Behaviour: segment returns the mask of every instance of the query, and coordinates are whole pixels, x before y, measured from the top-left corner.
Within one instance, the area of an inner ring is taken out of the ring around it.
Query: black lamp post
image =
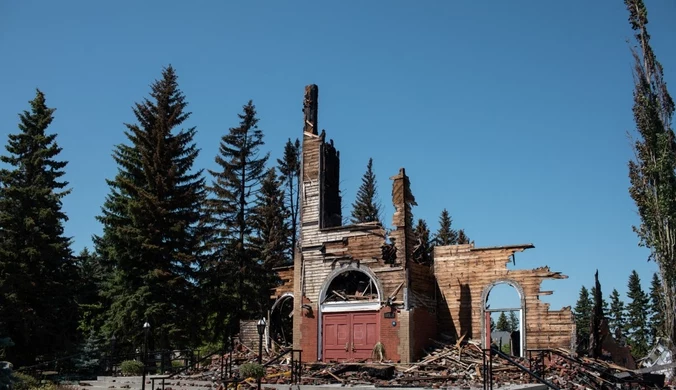
[[[110,339],[110,354],[109,361],[111,373],[114,377],[115,376],[115,372],[114,367],[115,367],[114,362],[114,354],[116,338],[114,334],[113,334]]]
[[[263,335],[265,331],[266,326],[266,322],[265,318],[261,318],[257,323],[257,329],[259,336],[259,344],[258,365],[262,364],[262,349]],[[261,388],[261,378],[258,378],[257,385],[258,390],[262,389]]]
[[[146,367],[147,361],[147,348],[148,350],[147,343],[148,335],[150,328],[150,324],[146,321],[143,326],[144,334],[144,343],[143,360],[142,381],[142,385],[141,390],[145,390]]]

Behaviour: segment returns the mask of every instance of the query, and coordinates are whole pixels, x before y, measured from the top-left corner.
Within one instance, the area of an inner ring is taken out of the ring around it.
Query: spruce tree
[[[298,233],[298,220],[300,201],[299,181],[300,177],[301,159],[300,153],[301,151],[301,145],[298,138],[292,143],[290,138],[285,145],[283,158],[277,160],[278,166],[280,173],[280,180],[286,188],[285,193],[288,212],[288,218],[290,229],[290,248],[289,259],[292,264]]]
[[[662,294],[661,282],[657,273],[654,273],[651,281],[651,285],[649,295],[650,305],[650,316],[649,320],[650,328],[650,336],[651,344],[655,343],[657,338],[665,336],[664,321],[664,315],[665,309]]]
[[[233,331],[238,332],[240,319],[262,316],[260,297],[261,286],[258,274],[260,252],[252,241],[253,228],[257,217],[257,205],[255,201],[260,190],[260,185],[265,175],[265,166],[270,154],[260,155],[260,149],[264,144],[262,130],[258,128],[259,119],[253,102],[249,101],[238,116],[240,120],[239,125],[231,128],[221,139],[219,153],[215,159],[220,170],[209,170],[213,178],[211,189],[212,195],[209,201],[209,207],[211,226],[215,232],[214,248],[215,260],[213,264],[215,272],[210,272],[211,278],[233,290],[225,293],[236,303],[233,307],[218,307],[218,315],[223,316],[225,311],[231,311],[231,318],[227,320]],[[225,317],[217,322],[218,326],[225,326]],[[212,279],[212,285],[216,285]]]
[[[630,275],[628,283],[628,289],[627,296],[629,300],[627,307],[627,313],[626,332],[630,341],[631,351],[634,356],[641,357],[647,353],[648,349],[648,342],[649,335],[647,311],[649,303],[649,298],[642,289],[640,279],[638,273],[634,270]]]
[[[620,334],[624,329],[625,325],[625,313],[624,302],[620,299],[620,295],[616,289],[613,290],[610,296],[611,300],[608,317],[609,317],[609,327],[614,336],[619,330]]]
[[[103,236],[95,239],[97,250],[105,264],[110,264],[114,271],[105,283],[103,295],[111,302],[104,324],[107,334],[125,335],[124,341],[139,346],[143,341],[142,324],[147,321],[151,326],[150,343],[157,349],[183,348],[195,344],[198,333],[198,324],[195,320],[199,313],[199,303],[195,283],[195,268],[198,262],[204,238],[200,223],[202,219],[205,188],[201,170],[193,171],[194,162],[199,152],[193,141],[197,128],[180,129],[181,125],[192,115],[186,111],[187,101],[178,86],[178,78],[172,66],[163,69],[161,78],[151,85],[150,97],[132,107],[138,124],[126,124],[125,134],[129,143],[116,146],[113,156],[118,166],[118,173],[114,179],[107,181],[110,191],[98,219],[103,225]]]
[[[436,234],[434,240],[434,245],[442,246],[447,245],[454,245],[458,243],[458,232],[452,229],[452,220],[450,215],[447,209],[444,209],[441,214],[439,220],[439,229]]]
[[[519,330],[519,321],[518,317],[514,311],[511,311],[508,318],[510,331],[514,332],[515,331]]]
[[[505,316],[505,312],[501,312],[496,325],[496,329],[499,331],[505,331],[509,332],[511,329],[510,323],[506,315]]]
[[[590,298],[589,290],[584,286],[582,286],[580,291],[578,300],[574,309],[574,313],[576,328],[577,349],[579,352],[586,351],[589,342],[590,324],[592,309],[592,302]]]
[[[77,287],[77,300],[80,314],[79,329],[83,335],[97,335],[103,326],[106,309],[109,305],[109,302],[104,300],[100,294],[104,287],[104,281],[110,276],[108,272],[102,264],[99,256],[95,253],[91,252],[85,247],[76,258],[76,265],[80,282]]]
[[[367,169],[362,179],[362,184],[359,188],[355,202],[353,204],[352,219],[352,223],[375,222],[379,222],[381,218],[381,214],[380,205],[377,199],[377,184],[375,175],[372,168],[374,159],[370,158],[367,165]]]
[[[256,208],[253,220],[255,232],[252,242],[260,256],[262,266],[259,275],[261,283],[259,303],[265,304],[270,295],[270,289],[274,287],[277,282],[273,269],[288,262],[290,231],[287,218],[289,213],[284,204],[284,193],[281,189],[281,184],[278,180],[275,169],[271,167],[264,178],[256,200]],[[258,308],[259,312],[264,312],[266,308],[264,305]]]
[[[74,289],[78,282],[70,247],[71,239],[64,236],[64,224],[68,218],[62,210],[62,199],[71,191],[67,189],[68,183],[62,180],[67,162],[59,161],[58,157],[62,149],[57,145],[55,133],[48,133],[55,109],[47,106],[44,93],[37,89],[35,98],[30,103],[30,109],[19,115],[19,132],[9,135],[6,147],[8,154],[0,157],[6,168],[0,170],[0,270],[0,336],[10,336],[16,346],[6,350],[6,358],[19,366],[33,363],[37,355],[51,355],[69,348],[75,340],[77,324],[77,308]]]
[[[419,219],[413,231],[414,236],[416,240],[416,244],[413,251],[413,257],[415,261],[421,263],[426,264],[430,262],[433,248],[431,244],[430,236],[430,232],[427,223],[423,219]]]
[[[648,13],[643,0],[625,0],[631,26],[635,33],[635,41],[638,47],[631,48],[634,59],[634,99],[633,112],[638,136],[634,143],[635,159],[629,162],[630,194],[636,204],[641,223],[633,228],[640,239],[640,245],[650,249],[650,258],[658,264],[664,302],[664,327],[672,355],[676,355],[676,274],[676,246],[674,242],[676,235],[676,177],[676,156],[674,144],[675,135],[672,126],[672,120],[675,107],[664,80],[663,69],[650,44],[650,36],[647,29]]]
[[[465,244],[469,244],[470,242],[470,241],[469,237],[467,237],[464,231],[464,229],[460,229],[459,231],[458,229],[458,235],[457,244],[461,244],[459,245]]]

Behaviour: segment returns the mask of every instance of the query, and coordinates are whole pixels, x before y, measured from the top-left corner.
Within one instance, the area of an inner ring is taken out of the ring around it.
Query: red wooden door
[[[371,357],[373,348],[378,341],[377,313],[353,313],[351,319],[352,341],[351,350],[353,359],[367,359]]]
[[[323,361],[338,361],[367,359],[371,357],[372,349],[379,340],[378,312],[357,312],[355,313],[329,313],[323,315]]]
[[[350,343],[349,330],[350,315],[347,313],[337,313],[335,314],[328,314],[323,316],[323,355],[325,361],[338,360],[346,360],[350,358],[349,343]]]

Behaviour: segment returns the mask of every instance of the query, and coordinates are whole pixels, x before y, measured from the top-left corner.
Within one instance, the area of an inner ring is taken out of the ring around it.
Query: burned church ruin
[[[338,186],[340,175],[340,155],[334,144],[318,126],[318,86],[310,85],[305,87],[300,194],[300,237],[295,253],[293,266],[276,270],[283,282],[273,293],[274,304],[270,313],[269,335],[302,351],[302,361],[332,361],[370,359],[375,346],[379,345],[388,359],[397,362],[412,362],[423,356],[425,346],[440,333],[480,341],[484,345],[490,343],[490,311],[486,304],[491,288],[504,282],[518,290],[520,300],[519,315],[521,340],[518,353],[527,349],[571,347],[575,332],[573,316],[570,307],[554,312],[539,297],[553,292],[539,290],[544,279],[561,279],[567,277],[544,266],[529,270],[508,270],[507,265],[516,253],[534,247],[530,244],[480,248],[470,244],[434,247],[432,259],[425,261],[416,256],[411,207],[416,205],[408,177],[403,167],[392,178],[392,202],[395,208],[390,234],[377,222],[342,225],[341,198]]]

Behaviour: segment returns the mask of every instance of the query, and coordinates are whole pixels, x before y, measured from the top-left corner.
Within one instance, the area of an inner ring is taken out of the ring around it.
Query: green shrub
[[[14,372],[12,375],[14,383],[13,384],[13,390],[30,390],[37,389],[40,385],[40,381],[32,376],[22,373],[18,372]]]
[[[240,376],[243,378],[248,378],[259,379],[264,377],[266,373],[265,369],[262,365],[255,363],[245,363],[240,366],[239,369]]]
[[[141,375],[143,371],[143,363],[135,360],[127,360],[120,363],[120,368],[123,375]]]

